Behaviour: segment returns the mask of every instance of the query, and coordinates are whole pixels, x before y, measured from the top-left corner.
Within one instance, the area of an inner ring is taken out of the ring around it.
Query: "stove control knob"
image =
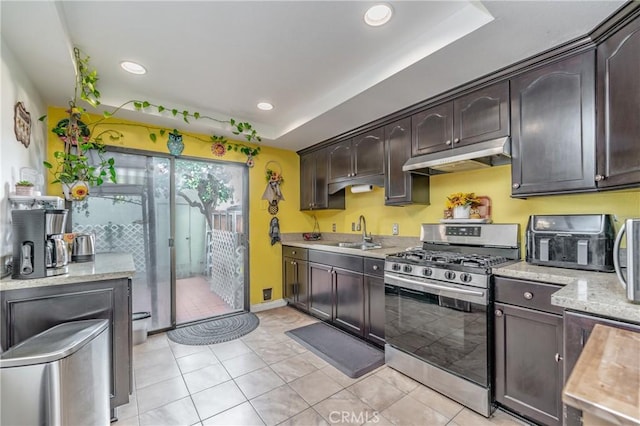
[[[403,269],[404,272],[407,273],[411,273],[412,271],[412,266],[408,265],[405,265]]]
[[[467,273],[462,273],[460,276],[461,281],[467,283],[471,281],[472,279],[472,278],[471,274]]]
[[[455,279],[456,276],[455,272],[451,271],[446,271],[445,274],[445,278],[451,280]]]
[[[394,271],[399,271],[401,270],[401,266],[399,264],[395,263],[393,263],[391,269]]]
[[[428,268],[423,268],[422,274],[425,276],[431,276],[433,273],[432,269],[427,267]]]

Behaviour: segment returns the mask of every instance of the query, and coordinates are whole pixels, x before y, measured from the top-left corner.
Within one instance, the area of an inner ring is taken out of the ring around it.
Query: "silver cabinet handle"
[[[554,357],[555,361],[558,363],[563,360],[563,357],[558,353],[556,353]]]
[[[595,176],[595,181],[598,182],[605,180],[605,176],[603,175],[598,174],[596,175]]]
[[[448,140],[444,143],[447,145],[451,145],[451,140]]]
[[[459,138],[455,138],[454,141],[454,143],[459,143],[460,141],[460,139]]]
[[[533,293],[527,291],[527,292],[524,293],[523,296],[526,300],[531,300],[533,297]]]
[[[379,268],[379,266],[377,265],[373,265],[373,270],[378,270]]]
[[[294,255],[297,253],[294,249],[291,253]]]
[[[503,311],[499,309],[496,309],[495,312],[495,316],[498,317],[502,317],[503,315]]]
[[[512,187],[515,189],[518,189],[520,186],[520,184],[518,183],[513,183]]]

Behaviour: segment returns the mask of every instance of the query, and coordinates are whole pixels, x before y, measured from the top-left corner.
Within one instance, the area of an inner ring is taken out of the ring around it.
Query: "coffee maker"
[[[39,209],[35,210],[12,210],[13,248],[13,266],[12,279],[26,279],[41,278],[68,273],[69,256],[67,246],[63,237],[68,210],[64,209]]]

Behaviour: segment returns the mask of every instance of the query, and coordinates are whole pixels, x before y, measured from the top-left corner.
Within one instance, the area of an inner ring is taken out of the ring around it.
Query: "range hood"
[[[431,175],[448,172],[463,171],[489,167],[497,165],[508,164],[511,160],[511,144],[509,136],[497,139],[481,142],[447,150],[415,157],[409,159],[403,166],[403,170],[414,173]]]

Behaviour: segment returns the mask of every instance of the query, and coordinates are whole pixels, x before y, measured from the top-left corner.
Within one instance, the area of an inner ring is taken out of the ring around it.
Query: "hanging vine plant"
[[[76,47],[74,51],[76,74],[73,99],[69,102],[68,116],[58,122],[52,130],[64,143],[64,150],[54,152],[55,165],[45,161],[44,165],[54,176],[54,183],[59,182],[64,184],[80,181],[86,182],[88,186],[100,186],[107,180],[116,183],[116,172],[114,159],[105,156],[106,150],[104,140],[105,136],[113,141],[121,139],[124,135],[117,130],[109,129],[99,130],[105,125],[129,125],[147,128],[151,142],[156,142],[159,134],[162,138],[169,133],[176,135],[177,129],[156,128],[142,124],[120,123],[110,121],[118,112],[128,106],[132,106],[136,110],[141,111],[153,109],[159,113],[182,118],[187,125],[193,120],[207,120],[230,126],[232,134],[244,137],[247,142],[254,143],[260,142],[261,138],[251,124],[233,119],[222,120],[199,113],[153,104],[149,101],[131,100],[125,102],[111,111],[104,111],[101,118],[91,122],[87,110],[79,104],[80,99],[95,108],[100,105],[101,94],[98,88],[99,77],[97,71],[89,66],[89,57],[85,55]],[[212,154],[220,155],[220,145],[224,147],[223,154],[228,151],[240,152],[247,156],[246,164],[252,168],[254,159],[260,152],[260,148],[229,141],[226,137],[213,134],[208,141],[200,138],[194,138],[212,144]],[[46,119],[46,115],[39,118],[40,122]]]

